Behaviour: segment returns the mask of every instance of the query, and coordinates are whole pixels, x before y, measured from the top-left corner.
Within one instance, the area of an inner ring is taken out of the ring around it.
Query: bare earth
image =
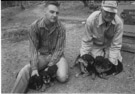
[[[15,77],[17,72],[25,65],[28,63],[29,59],[29,52],[28,50],[29,44],[26,30],[29,25],[36,19],[42,16],[43,16],[43,8],[42,4],[30,8],[23,11],[17,10],[19,9],[15,8],[13,13],[11,8],[7,10],[2,10],[2,54],[1,52],[2,58],[2,64],[1,62],[2,68],[2,93],[9,93],[11,90],[15,81]],[[57,82],[51,87],[46,89],[45,93],[127,93],[125,94],[130,93],[134,94],[135,90],[135,54],[126,52],[122,52],[123,59],[124,71],[118,75],[111,77],[107,80],[97,78],[93,81],[90,76],[84,78],[82,77],[76,78],[75,75],[78,70],[76,68],[74,69],[70,69],[70,77],[68,82],[64,84]],[[88,17],[91,12],[88,8],[84,8],[82,2],[78,1],[69,1],[65,3],[62,3],[62,12],[60,15],[62,19],[65,18],[66,20],[62,20],[62,21],[65,26],[67,31],[66,32],[67,38],[65,52],[66,59],[68,60],[69,66],[72,66],[77,55],[78,55],[82,37],[84,32],[84,25],[79,21],[77,22],[73,21],[79,19],[84,20]],[[34,93],[39,93],[42,91],[39,91],[29,90],[29,93],[33,92]],[[14,14],[12,16],[8,13],[11,12]],[[67,19],[71,19],[69,20],[67,21]],[[17,33],[20,32],[22,33]]]

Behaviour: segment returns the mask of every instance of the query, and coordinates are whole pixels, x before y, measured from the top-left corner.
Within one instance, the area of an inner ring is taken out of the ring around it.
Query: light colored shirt
[[[45,17],[43,18],[41,18],[32,23],[31,27],[30,28],[29,33],[30,49],[31,63],[32,69],[37,69],[38,59],[38,55],[40,54],[44,55],[51,54],[52,56],[51,61],[49,61],[54,63],[54,64],[58,62],[61,57],[64,53],[65,42],[66,34],[64,26],[62,25],[60,21],[57,21],[54,26],[51,27],[51,29],[48,29],[46,26],[47,22]]]
[[[86,22],[85,29],[84,37],[82,39],[82,45],[80,51],[81,56],[85,54],[90,54],[95,58],[97,56],[104,56],[110,60],[113,64],[117,65],[119,59],[122,63],[122,57],[120,52],[122,45],[123,28],[123,23],[119,16],[117,15],[115,15],[115,17],[110,24],[106,25],[106,24],[102,18],[102,16],[101,11],[95,11],[89,16]]]

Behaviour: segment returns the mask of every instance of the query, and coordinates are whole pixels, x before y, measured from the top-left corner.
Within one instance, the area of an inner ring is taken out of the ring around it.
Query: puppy
[[[96,71],[96,75],[101,78],[105,79],[109,79],[108,78],[107,76],[113,74],[113,75],[116,74],[120,73],[123,69],[122,63],[118,61],[118,65],[116,66],[109,61],[109,59],[105,58],[102,56],[97,56],[95,59],[94,68],[95,66]]]
[[[77,77],[82,74],[91,75],[92,75],[92,79],[94,75],[93,74],[95,70],[93,66],[94,60],[94,59],[91,55],[87,54],[83,55],[82,58],[79,54],[77,57],[75,61],[75,63],[72,68],[78,65],[79,69],[80,69],[80,73],[79,73],[76,75]]]
[[[29,85],[28,83],[28,88],[31,89],[37,90],[41,89],[43,85],[43,81],[41,77],[36,75],[35,75],[31,77],[30,76]]]
[[[53,82],[56,76],[56,73],[58,69],[57,65],[54,65],[49,67],[43,71],[42,70],[39,74],[42,78],[43,79],[43,83],[46,85],[49,85],[51,81],[52,82]]]
[[[106,76],[107,75],[106,72],[107,71],[111,69],[112,67],[112,66],[108,59],[106,59],[102,56],[97,56],[95,59],[95,60],[94,64],[93,64],[96,70],[96,75],[101,78],[107,79]]]
[[[41,74],[40,75],[43,81],[43,84],[47,84],[46,85],[50,83],[51,82],[51,78],[47,71],[43,71],[39,73]]]
[[[58,69],[57,65],[52,65],[54,66],[51,66],[44,70],[39,71],[39,76],[35,75],[31,77],[29,81],[28,88],[32,89],[37,90],[41,89],[43,85],[45,85],[50,86],[50,82],[51,84],[52,80],[53,82],[56,76],[57,69]]]
[[[123,65],[118,59],[118,65],[116,65],[112,64],[109,60],[111,66],[112,66],[110,70],[105,72],[107,75],[116,75],[123,71]]]

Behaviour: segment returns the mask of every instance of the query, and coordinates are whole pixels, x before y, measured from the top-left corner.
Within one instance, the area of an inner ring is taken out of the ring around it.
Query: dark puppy
[[[93,66],[94,60],[94,59],[91,55],[87,54],[83,55],[82,58],[79,54],[75,61],[75,63],[72,68],[78,65],[79,69],[80,69],[80,73],[77,74],[78,77],[80,74],[85,74],[92,75],[92,78],[95,78],[93,77],[94,75],[93,74],[95,70]]]
[[[91,75],[93,80],[94,78],[95,80],[95,68],[93,66],[94,62],[94,58],[90,55],[88,54],[86,54],[81,57],[87,64],[88,65],[84,66],[86,68],[86,72],[87,70],[90,76]]]
[[[101,78],[108,79],[108,77],[106,76],[110,75],[114,74],[112,75],[120,73],[123,69],[122,62],[121,64],[118,60],[118,65],[116,66],[109,61],[110,60],[101,56],[97,56],[95,59],[94,68],[95,66],[96,71],[96,75]]]
[[[107,79],[106,76],[107,75],[106,72],[110,70],[112,67],[112,65],[107,58],[106,60],[105,58],[101,56],[97,56],[95,59],[94,66],[96,70],[96,75],[101,78]]]
[[[41,77],[36,75],[35,75],[31,77],[29,81],[28,88],[31,89],[37,90],[41,89],[43,85],[43,81]]]
[[[49,67],[43,71],[39,72],[39,75],[42,77],[44,84],[49,85],[51,81],[52,82],[53,82],[56,76],[56,73],[58,69],[57,65],[54,65]]]
[[[108,71],[106,71],[107,76],[108,75],[112,75],[110,74],[115,75],[116,75],[123,71],[123,65],[118,59],[118,65],[115,65],[113,64],[109,61],[111,64],[112,68]]]
[[[28,88],[32,89],[37,90],[41,89],[44,84],[46,85],[50,85],[51,81],[55,81],[54,80],[56,76],[56,73],[58,68],[57,65],[54,65],[49,67],[45,70],[43,70],[39,71],[39,76],[34,75],[34,76],[31,77],[29,81]]]

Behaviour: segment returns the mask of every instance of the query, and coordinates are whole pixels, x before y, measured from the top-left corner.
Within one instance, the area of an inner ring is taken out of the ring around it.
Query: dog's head
[[[94,62],[94,58],[90,55],[88,54],[84,54],[86,55],[81,56],[79,62],[83,63],[86,67],[93,64]]]
[[[49,84],[51,80],[51,78],[47,71],[43,71],[40,73],[40,77],[41,76],[44,83],[45,84]]]
[[[111,69],[112,68],[112,64],[111,63],[108,59],[103,57],[104,56],[97,56],[95,59],[95,61],[94,66],[96,70],[98,73],[102,73],[107,71]]]
[[[78,59],[78,60],[80,64],[81,70],[87,73],[90,73],[90,75],[93,71],[93,67],[94,59],[91,55],[87,54],[86,54],[82,56]]]
[[[52,65],[54,66],[49,66],[48,69],[41,72],[40,71],[41,78],[42,76],[43,81],[45,84],[49,84],[51,82],[52,78],[54,78],[56,75],[56,73],[58,69],[57,65]]]

